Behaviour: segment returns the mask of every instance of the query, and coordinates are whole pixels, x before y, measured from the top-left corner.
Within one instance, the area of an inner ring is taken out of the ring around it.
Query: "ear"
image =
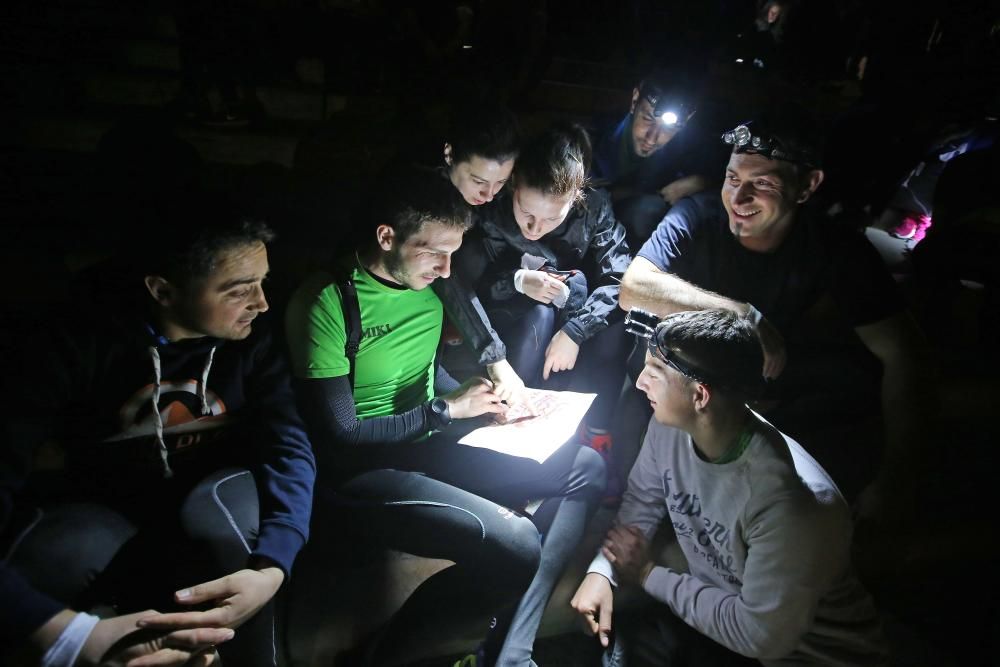
[[[640,92],[638,87],[633,89],[630,107],[630,113],[634,113],[639,100],[639,96]]]
[[[822,170],[815,169],[806,174],[804,189],[800,193],[797,202],[802,203],[806,202],[818,188],[822,182],[825,174]]]
[[[453,161],[452,156],[452,148],[451,144],[446,142],[444,145],[443,154],[445,163],[449,166],[451,166]]]
[[[378,226],[376,230],[376,239],[379,246],[382,250],[387,251],[392,249],[395,237],[395,231],[391,226],[382,224]]]
[[[150,295],[160,306],[169,307],[175,299],[177,290],[167,279],[161,276],[151,275],[144,277],[144,283]]]
[[[693,382],[692,399],[693,406],[697,412],[701,413],[705,411],[711,401],[712,395],[712,389],[707,385],[700,382]]]

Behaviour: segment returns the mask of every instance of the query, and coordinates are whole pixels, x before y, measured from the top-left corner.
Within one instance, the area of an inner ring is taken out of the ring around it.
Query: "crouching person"
[[[852,573],[849,555],[851,524],[848,508],[828,475],[804,450],[745,406],[760,376],[762,353],[751,323],[726,310],[680,312],[661,320],[630,313],[630,330],[650,337],[638,388],[646,394],[654,413],[615,522],[571,603],[605,648],[605,665],[817,665],[862,666],[887,664],[879,626],[871,599]],[[656,564],[647,544],[665,517],[672,524],[674,535],[687,562],[686,571]],[[638,585],[658,603],[636,616],[612,617],[615,586]]]
[[[261,316],[269,309],[261,285],[268,272],[267,249],[272,233],[263,223],[242,217],[223,201],[201,197],[149,213],[148,226],[163,233],[132,250],[127,271],[107,312],[100,305],[39,331],[34,352],[18,356],[9,374],[18,383],[9,396],[0,445],[0,502],[4,560],[0,568],[0,637],[3,646],[47,667],[101,664],[211,664],[218,652],[228,665],[275,665],[273,599],[307,538],[315,466],[310,444],[296,411],[286,368]]]
[[[298,397],[315,443],[321,471],[317,507],[323,521],[350,531],[359,540],[418,555],[452,560],[454,564],[423,582],[377,636],[361,645],[345,664],[392,665],[421,657],[433,643],[447,637],[456,622],[496,615],[487,639],[477,650],[476,664],[530,666],[533,641],[546,604],[603,491],[604,468],[600,455],[571,441],[558,448],[545,462],[456,443],[453,433],[433,433],[453,421],[507,411],[490,380],[474,377],[460,385],[440,366],[438,353],[443,319],[442,303],[429,287],[435,280],[449,278],[451,258],[470,223],[470,211],[453,185],[432,172],[402,173],[400,186],[373,204],[369,242],[341,266],[315,275],[301,286],[289,304],[286,322]],[[539,498],[543,501],[530,520],[511,511]],[[358,343],[351,359],[351,340]]]

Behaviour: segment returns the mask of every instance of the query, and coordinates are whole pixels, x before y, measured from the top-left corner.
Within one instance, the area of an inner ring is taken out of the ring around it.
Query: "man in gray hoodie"
[[[816,665],[864,667],[888,663],[873,602],[851,571],[850,561],[851,519],[843,498],[826,472],[798,445],[746,406],[760,380],[762,353],[751,322],[729,311],[707,310],[675,313],[656,324],[656,317],[629,315],[630,330],[650,338],[644,368],[636,384],[649,400],[654,413],[615,522],[571,603],[607,650],[605,665]],[[611,619],[616,586],[624,584],[638,585],[659,604],[637,616]],[[664,519],[669,519],[677,544],[687,563],[670,567],[656,563],[648,544]]]

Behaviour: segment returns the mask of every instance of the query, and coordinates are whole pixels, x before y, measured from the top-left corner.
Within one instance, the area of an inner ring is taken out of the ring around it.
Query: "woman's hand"
[[[552,338],[545,352],[545,361],[543,371],[543,379],[548,380],[550,373],[573,369],[579,352],[579,346],[566,334],[561,329]]]
[[[549,304],[562,293],[564,287],[563,282],[543,271],[527,270],[522,270],[521,291],[527,296],[543,304]]]

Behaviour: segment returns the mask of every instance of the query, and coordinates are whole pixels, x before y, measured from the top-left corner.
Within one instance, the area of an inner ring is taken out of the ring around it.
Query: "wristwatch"
[[[431,411],[434,413],[440,427],[446,426],[450,424],[452,420],[450,414],[448,403],[442,397],[435,397],[430,402]]]

